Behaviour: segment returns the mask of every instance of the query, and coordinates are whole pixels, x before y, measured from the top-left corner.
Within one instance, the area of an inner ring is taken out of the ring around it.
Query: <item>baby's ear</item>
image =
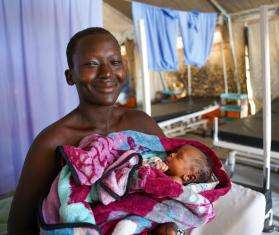
[[[183,184],[187,184],[190,183],[195,182],[197,178],[195,174],[185,174],[185,176],[184,174],[182,178],[183,180]]]
[[[68,85],[72,86],[73,84],[74,86],[75,82],[73,79],[72,72],[70,69],[66,69],[65,72],[66,82],[67,80]]]

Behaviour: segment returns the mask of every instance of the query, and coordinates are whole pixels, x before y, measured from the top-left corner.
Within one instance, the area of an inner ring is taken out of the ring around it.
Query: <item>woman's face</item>
[[[88,35],[78,41],[73,56],[73,67],[71,70],[72,78],[76,85],[80,100],[80,102],[107,106],[115,103],[117,99],[122,87],[125,82],[125,71],[121,55],[119,46],[109,35],[103,34],[99,34],[95,35]]]

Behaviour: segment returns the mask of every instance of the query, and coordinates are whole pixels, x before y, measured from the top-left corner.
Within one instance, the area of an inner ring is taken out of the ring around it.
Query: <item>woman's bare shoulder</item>
[[[140,110],[131,109],[127,109],[126,111],[126,115],[125,120],[126,118],[129,123],[129,124],[133,130],[141,131],[142,132],[147,134],[160,135],[164,135],[162,131],[154,119],[144,112]]]
[[[70,113],[64,117],[48,126],[39,133],[35,139],[32,145],[38,145],[51,148],[55,148],[59,145],[68,144],[73,144],[71,138],[69,137],[73,136],[74,129],[74,123],[73,118],[74,120],[74,114]]]

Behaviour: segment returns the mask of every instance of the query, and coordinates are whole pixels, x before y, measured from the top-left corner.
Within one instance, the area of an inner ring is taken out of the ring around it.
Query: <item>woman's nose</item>
[[[100,66],[99,74],[99,78],[103,79],[107,79],[111,77],[112,75],[112,71],[109,65],[103,64]]]

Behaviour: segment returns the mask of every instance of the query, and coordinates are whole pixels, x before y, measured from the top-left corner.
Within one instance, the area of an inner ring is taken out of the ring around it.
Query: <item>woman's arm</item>
[[[58,165],[55,156],[54,150],[56,145],[55,138],[49,138],[53,136],[47,134],[43,134],[36,139],[30,148],[25,161],[17,188],[12,203],[8,223],[8,235],[38,234],[37,214],[39,201],[42,197],[46,196],[53,181],[58,171]]]

